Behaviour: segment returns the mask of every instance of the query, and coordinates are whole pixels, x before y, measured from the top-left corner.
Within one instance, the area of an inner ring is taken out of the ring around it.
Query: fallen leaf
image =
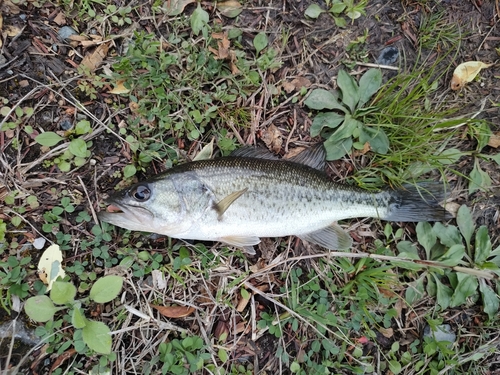
[[[488,146],[495,148],[496,148],[500,147],[500,132],[498,132],[496,133],[491,135],[491,136],[488,142]]]
[[[124,84],[125,82],[125,80],[118,80],[116,83],[115,87],[111,90],[110,89],[109,93],[114,94],[125,94],[131,91],[129,90],[131,89],[126,88]]]
[[[16,15],[20,13],[20,8],[10,0],[5,0],[0,3],[0,14],[12,15]]]
[[[96,70],[102,63],[104,59],[107,55],[108,49],[109,51],[110,42],[105,42],[107,43],[100,44],[93,52],[86,55],[80,64],[92,72]]]
[[[186,317],[190,315],[195,311],[195,307],[185,306],[162,306],[150,304],[150,306],[154,308],[160,312],[163,316],[170,318],[179,318]]]
[[[242,12],[243,8],[241,4],[238,1],[234,0],[230,0],[223,2],[217,3],[217,8],[220,12],[223,15],[229,18],[234,18],[238,16]]]
[[[464,87],[466,83],[471,82],[483,68],[488,68],[494,64],[486,64],[480,61],[470,61],[458,65],[454,71],[450,86],[452,90],[456,90],[460,89]]]
[[[275,125],[272,124],[263,132],[262,139],[268,148],[275,153],[280,153],[283,142],[282,135],[280,131]]]
[[[42,255],[38,264],[39,278],[47,285],[47,292],[51,289],[53,282],[59,277],[64,278],[66,274],[62,267],[62,253],[60,249],[59,245],[55,244],[50,246],[46,249]]]
[[[392,328],[379,328],[379,332],[384,336],[387,338],[391,338],[393,336],[394,332]]]
[[[167,15],[173,16],[181,14],[186,6],[187,5],[196,1],[194,0],[167,0],[164,4],[162,9],[164,10]]]
[[[311,86],[311,81],[308,79],[304,77],[295,77],[291,82],[294,86],[296,90],[300,90],[302,87],[306,87],[307,88]]]
[[[3,34],[8,36],[11,37],[15,37],[22,33],[22,29],[16,26],[10,25],[6,25],[3,30]]]
[[[59,12],[53,20],[57,25],[61,26],[66,24],[66,20],[65,16],[63,12]]]
[[[2,30],[3,26],[3,17],[1,11],[0,13],[0,31]]]
[[[230,43],[230,42],[226,33],[214,33],[213,32],[212,37],[217,40],[218,45],[218,49],[217,50],[209,46],[209,50],[216,56],[214,56],[216,60],[223,59],[227,59],[230,55],[229,51]]]

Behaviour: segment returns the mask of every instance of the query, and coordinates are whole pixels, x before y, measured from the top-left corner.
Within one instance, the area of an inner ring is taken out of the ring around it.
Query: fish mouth
[[[154,216],[147,208],[136,206],[130,206],[114,201],[107,202],[106,210],[99,212],[98,216],[100,220],[121,227],[131,230],[144,231],[151,232]]]

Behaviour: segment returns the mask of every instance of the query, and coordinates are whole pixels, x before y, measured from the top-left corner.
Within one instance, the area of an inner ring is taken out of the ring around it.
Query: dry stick
[[[356,65],[361,66],[377,68],[391,70],[397,71],[401,70],[397,67],[386,65],[376,64],[372,63],[368,63],[356,62]]]

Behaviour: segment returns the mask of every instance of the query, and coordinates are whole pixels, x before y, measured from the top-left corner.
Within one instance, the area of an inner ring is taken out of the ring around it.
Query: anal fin
[[[321,229],[317,231],[305,234],[298,235],[298,237],[309,242],[311,242],[326,248],[330,250],[347,250],[351,247],[352,243],[352,239],[349,234],[342,229],[338,224],[334,223],[326,227]]]

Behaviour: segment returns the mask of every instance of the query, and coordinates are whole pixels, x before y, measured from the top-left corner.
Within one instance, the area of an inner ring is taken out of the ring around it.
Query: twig
[[[98,217],[97,216],[92,203],[88,194],[88,192],[80,176],[78,174],[78,179],[84,191],[87,198],[94,222],[98,225],[99,225]]]
[[[376,64],[372,63],[368,63],[356,62],[356,65],[361,66],[377,68],[391,70],[397,71],[401,70],[397,67],[386,65]]]

